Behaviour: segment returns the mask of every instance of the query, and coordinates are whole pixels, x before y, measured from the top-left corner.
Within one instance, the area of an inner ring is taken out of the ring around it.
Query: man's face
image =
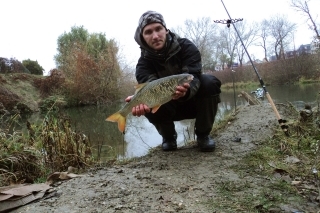
[[[153,23],[146,25],[143,30],[142,35],[145,41],[148,45],[150,47],[155,50],[160,50],[164,47],[166,39],[166,35],[168,32],[164,26],[162,24],[158,23]]]

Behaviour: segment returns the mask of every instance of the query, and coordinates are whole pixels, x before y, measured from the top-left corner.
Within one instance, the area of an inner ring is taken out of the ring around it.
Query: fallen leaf
[[[276,168],[276,164],[275,166],[274,162],[268,162],[268,165],[271,167]]]
[[[59,179],[63,180],[70,179],[72,178],[68,176],[68,172],[60,172],[60,174]]]
[[[301,161],[297,158],[293,156],[288,156],[284,161],[288,163],[294,163],[292,164],[297,163]]]
[[[46,184],[50,185],[60,180],[64,180],[85,176],[83,175],[79,175],[71,173],[65,172],[55,172],[48,176],[48,177],[46,181]]]
[[[298,185],[302,182],[300,181],[293,181],[292,180],[291,185]]]
[[[281,177],[282,179],[288,183],[292,182],[292,180],[290,176],[289,175],[285,175]]]

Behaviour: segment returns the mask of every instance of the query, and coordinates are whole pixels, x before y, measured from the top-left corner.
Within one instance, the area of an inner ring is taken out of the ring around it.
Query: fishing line
[[[288,126],[284,123],[286,123],[286,120],[282,119],[270,95],[267,90],[265,85],[254,64],[247,50],[239,33],[235,25],[233,20],[230,15],[223,1],[224,0],[221,0],[222,3],[227,14],[229,18],[228,22],[227,20],[228,25],[232,24],[246,53],[255,72],[259,80],[260,84],[263,89],[270,104],[272,108],[275,113],[279,123],[282,129],[285,133],[287,136],[288,132]]]
[[[236,99],[235,84],[234,72],[236,72],[233,69],[233,52],[235,51],[232,51],[231,58],[231,71],[232,79],[233,87],[234,103],[234,113],[236,113],[237,108]],[[230,36],[231,32],[230,31],[230,25],[228,25],[228,29],[229,33],[228,31],[229,40],[230,40]]]

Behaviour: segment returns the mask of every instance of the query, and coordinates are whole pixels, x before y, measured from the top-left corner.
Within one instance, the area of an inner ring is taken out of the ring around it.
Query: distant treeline
[[[31,59],[23,60],[21,64],[21,62],[14,58],[10,58],[10,59],[0,57],[0,74],[15,73],[26,73],[39,75],[43,75],[43,73],[44,69],[39,65],[37,61],[29,60]]]
[[[320,81],[320,54],[311,54],[307,55],[303,55],[296,57],[288,59],[274,61],[270,62],[258,63],[254,64],[257,70],[260,77],[261,77],[265,84],[274,85],[292,84],[306,80],[313,81]],[[233,83],[233,77],[235,82],[257,82],[259,85],[259,80],[257,75],[252,65],[250,64],[233,69],[234,71],[233,73],[230,69],[226,69],[221,71],[209,72],[217,77],[224,83]]]

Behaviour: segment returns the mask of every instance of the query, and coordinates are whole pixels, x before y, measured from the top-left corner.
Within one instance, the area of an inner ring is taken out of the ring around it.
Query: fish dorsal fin
[[[137,90],[135,90],[135,94],[139,92],[138,91],[142,89],[144,86],[148,84],[149,83],[144,83],[136,85],[133,87]]]

